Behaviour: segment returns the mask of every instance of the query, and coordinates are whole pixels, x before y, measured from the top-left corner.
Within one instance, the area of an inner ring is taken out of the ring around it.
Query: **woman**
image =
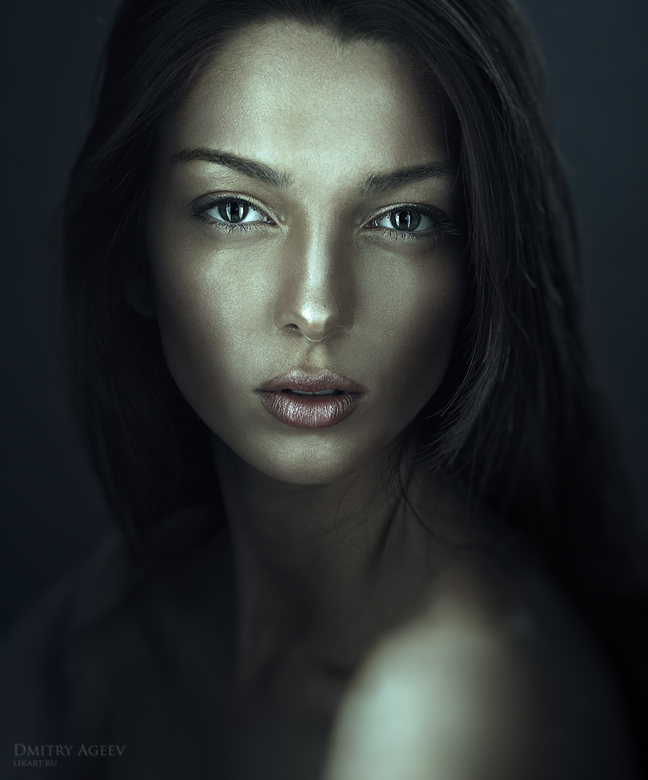
[[[110,500],[132,544],[109,552],[83,576],[85,599],[65,608],[73,617],[57,674],[68,701],[61,739],[127,745],[128,752],[101,765],[77,763],[80,772],[157,777],[213,767],[225,776],[330,777],[633,776],[630,718],[640,718],[619,670],[633,674],[629,608],[638,589],[629,543],[633,532],[579,330],[573,230],[565,187],[539,104],[531,47],[511,9],[505,3],[193,2],[126,2],[112,35],[96,121],[71,179],[66,222],[66,265],[77,405]]]

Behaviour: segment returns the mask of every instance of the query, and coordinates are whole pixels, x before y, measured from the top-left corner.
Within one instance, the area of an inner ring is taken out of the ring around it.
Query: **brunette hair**
[[[595,382],[581,333],[574,220],[565,181],[544,114],[535,47],[514,7],[506,0],[210,0],[127,0],[120,10],[108,47],[96,118],[71,177],[65,212],[65,268],[75,405],[110,505],[133,540],[144,540],[162,514],[218,495],[207,431],[179,393],[165,364],[156,322],[138,315],[124,298],[119,267],[147,263],[142,226],[158,133],[166,116],[182,98],[203,62],[232,31],[261,20],[290,19],[322,27],[341,42],[365,37],[397,47],[424,67],[432,87],[443,95],[465,195],[466,233],[471,278],[469,302],[452,364],[442,388],[418,417],[421,452],[438,475],[459,480],[476,509],[499,519],[505,529],[530,543],[573,599],[620,669],[641,670],[645,656],[631,632],[644,592],[633,555],[638,536],[611,426]]]

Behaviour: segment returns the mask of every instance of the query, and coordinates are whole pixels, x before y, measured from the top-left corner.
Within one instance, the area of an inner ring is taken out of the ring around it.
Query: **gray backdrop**
[[[93,548],[111,527],[109,518],[71,422],[65,399],[54,252],[54,217],[61,200],[67,174],[88,126],[95,67],[116,8],[117,0],[32,0],[28,3],[6,3],[0,12],[2,77],[2,208],[0,305],[3,373],[0,398],[2,434],[0,552],[0,629],[14,619],[35,596]],[[648,269],[645,230],[648,222],[647,173],[647,63],[645,35],[648,24],[648,5],[638,0],[526,0],[523,4],[544,48],[553,121],[574,192],[583,246],[588,330],[597,365],[620,424],[639,497],[646,517],[648,473],[648,377],[646,366]]]

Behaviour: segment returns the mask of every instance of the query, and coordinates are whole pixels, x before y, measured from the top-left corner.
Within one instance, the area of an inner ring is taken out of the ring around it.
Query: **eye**
[[[380,230],[386,233],[389,237],[407,239],[426,238],[436,236],[440,234],[458,234],[454,224],[441,210],[431,206],[417,206],[405,204],[391,209],[368,222],[365,227],[369,229]]]
[[[412,209],[398,209],[390,212],[386,215],[376,221],[376,226],[403,231],[413,232],[419,230],[423,231],[428,230],[434,227],[434,223],[430,216]]]
[[[275,225],[274,221],[261,209],[248,200],[230,195],[220,196],[209,195],[202,198],[192,204],[192,216],[197,218],[217,228],[228,232],[249,230],[261,225]]]
[[[267,222],[268,218],[260,211],[244,200],[230,198],[216,203],[209,208],[205,209],[202,213],[216,221],[221,221],[227,224],[232,225],[241,223],[260,222]]]

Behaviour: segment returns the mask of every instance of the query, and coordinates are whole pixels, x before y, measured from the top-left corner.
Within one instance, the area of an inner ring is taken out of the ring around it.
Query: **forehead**
[[[339,174],[341,168],[347,175],[371,173],[434,160],[448,160],[441,106],[430,98],[424,98],[422,66],[413,65],[402,53],[386,44],[362,39],[341,43],[325,30],[290,21],[275,21],[247,27],[233,35],[204,66],[181,105],[170,119],[163,136],[163,148],[170,157],[182,149],[201,147],[216,148],[251,157],[285,170],[305,171],[316,166],[320,176]]]

